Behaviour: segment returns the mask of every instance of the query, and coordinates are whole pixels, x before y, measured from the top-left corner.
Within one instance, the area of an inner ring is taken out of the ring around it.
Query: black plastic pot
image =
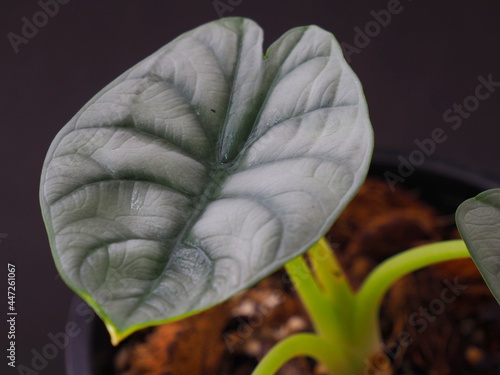
[[[400,178],[398,184],[402,184],[407,188],[418,190],[422,199],[435,207],[443,214],[453,214],[460,203],[484,190],[500,186],[498,182],[446,162],[427,162],[417,168],[411,173],[399,174],[401,168],[397,153],[389,152],[378,152],[374,154],[369,174],[388,178],[396,176]],[[81,299],[75,296],[69,311],[69,320],[75,322],[81,330],[79,335],[71,339],[66,350],[66,371],[68,375],[108,375],[113,374],[112,360],[117,350],[110,343],[109,336],[104,325],[98,317],[93,314]],[[408,172],[408,168],[403,171]]]

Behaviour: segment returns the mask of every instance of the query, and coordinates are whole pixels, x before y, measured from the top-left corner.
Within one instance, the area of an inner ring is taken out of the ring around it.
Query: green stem
[[[356,295],[356,305],[354,321],[358,323],[356,337],[361,337],[367,334],[367,326],[373,326],[373,321],[378,319],[378,310],[383,297],[390,287],[400,278],[418,269],[440,262],[450,260],[470,257],[469,253],[465,244],[462,240],[454,240],[430,244],[417,247],[398,254],[388,259],[375,268],[369,275]]]
[[[303,257],[299,256],[285,264],[286,270],[292,281],[296,291],[300,298],[313,324],[315,331],[321,336],[331,338],[336,337],[341,329],[338,319],[335,319],[335,312],[330,302],[323,294]]]
[[[335,350],[338,347],[334,347],[321,337],[311,333],[302,333],[288,337],[274,346],[264,357],[259,363],[252,375],[267,375],[274,374],[286,363],[294,357],[303,356],[308,356],[324,364],[331,371],[331,375],[338,374],[343,375],[342,369],[348,365],[342,355]]]
[[[332,375],[360,373],[364,367],[364,361],[377,353],[380,336],[378,321],[378,310],[383,297],[390,287],[400,278],[420,268],[444,261],[469,257],[469,253],[463,241],[459,240],[442,242],[421,246],[396,255],[382,263],[371,272],[358,292],[354,294],[327,242],[323,239],[311,248],[309,254],[316,278],[301,255],[284,265],[312,321],[317,334],[307,333],[293,335],[279,343],[268,352],[255,370],[254,375],[273,374],[292,358],[303,355],[311,357],[324,364]]]
[[[353,290],[345,274],[327,240],[323,238],[307,252],[317,280],[317,283],[322,292],[323,298],[327,299],[331,315],[328,318],[337,322],[333,334],[347,345],[352,337],[353,324],[352,317],[355,302]]]
[[[327,240],[323,237],[319,242],[308,251],[309,258],[319,284],[324,294],[329,298],[332,303],[342,302],[342,307],[346,309],[345,302],[347,300],[352,300],[353,294],[352,288],[347,279],[344,272],[337,259]]]
[[[359,361],[356,360],[355,349],[351,346],[353,329],[352,312],[354,308],[354,295],[347,279],[327,241],[322,239],[308,251],[309,260],[314,270],[314,276],[302,255],[287,263],[285,267],[304,306],[313,324],[314,329],[318,336],[336,350],[342,350],[342,358],[344,362],[349,358],[349,366],[357,366]]]

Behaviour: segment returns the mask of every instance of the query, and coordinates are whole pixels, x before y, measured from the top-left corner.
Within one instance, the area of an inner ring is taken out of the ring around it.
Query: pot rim
[[[409,177],[403,177],[406,181],[401,183],[405,185],[407,181],[411,182],[415,177],[428,174],[444,177],[457,180],[478,190],[485,190],[497,187],[500,187],[500,175],[496,176],[490,170],[485,170],[475,171],[469,166],[448,158],[438,157],[426,158],[421,165],[415,166],[415,170]],[[376,149],[373,154],[370,166],[370,172],[374,166],[378,170],[385,167],[397,175],[397,170],[399,163],[398,157],[406,155],[409,153],[396,150],[380,150]]]

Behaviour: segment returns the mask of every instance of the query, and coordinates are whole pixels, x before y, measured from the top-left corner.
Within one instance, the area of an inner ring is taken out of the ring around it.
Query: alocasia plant
[[[372,152],[372,132],[360,83],[343,58],[341,50],[332,35],[314,26],[297,28],[288,32],[272,45],[264,56],[262,50],[262,31],[253,21],[240,18],[229,18],[210,23],[182,35],[120,76],[89,101],[60,132],[52,143],[44,164],[41,181],[41,205],[56,265],[66,283],[93,307],[105,322],[115,344],[139,328],[180,318],[218,303],[253,284],[312,246],[330,226],[364,180]]]
[[[255,374],[274,373],[285,362],[296,355],[308,355],[324,363],[332,374],[362,374],[367,361],[379,350],[378,308],[386,290],[399,278],[415,270],[437,262],[470,256],[461,240],[425,245],[396,255],[377,266],[357,292],[352,290],[326,241],[320,239],[364,181],[372,154],[373,136],[361,85],[343,58],[341,49],[332,35],[314,26],[296,28],[286,33],[262,55],[262,30],[252,21],[241,18],[229,18],[210,23],[182,35],[117,78],[84,106],[56,137],[49,150],[42,173],[40,196],[42,210],[55,262],[65,282],[94,308],[104,321],[115,344],[138,329],[178,319],[220,303],[285,265],[311,318],[316,332],[293,335],[275,346],[257,368]],[[499,244],[500,192],[488,192],[462,207],[458,215],[460,227],[476,261],[493,290],[499,290],[499,264],[494,249]],[[310,266],[299,256],[310,248]],[[318,261],[317,251],[327,255]]]

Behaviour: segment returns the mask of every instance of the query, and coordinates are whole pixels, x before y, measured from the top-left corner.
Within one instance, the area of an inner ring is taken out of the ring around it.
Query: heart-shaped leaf
[[[341,50],[332,35],[315,26],[292,29],[272,45],[262,57],[262,30],[248,19],[228,18],[207,24],[179,37],[116,79],[89,102],[58,134],[47,155],[41,180],[41,204],[55,261],[64,280],[98,312],[105,322],[115,343],[139,328],[179,318],[219,303],[253,284],[312,246],[329,227],[364,180],[372,150],[372,132],[360,82],[343,59]]]
[[[462,203],[457,210],[456,218],[457,226],[464,240],[473,260],[487,284],[490,290],[500,304],[500,189],[490,189]]]

